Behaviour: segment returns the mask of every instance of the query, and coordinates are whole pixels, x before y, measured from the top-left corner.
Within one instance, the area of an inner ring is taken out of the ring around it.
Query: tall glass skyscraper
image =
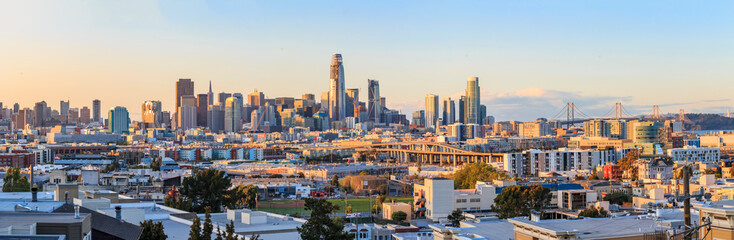
[[[93,109],[92,121],[95,122],[101,122],[101,101],[97,99],[93,100],[93,105],[92,109]]]
[[[108,132],[115,134],[129,133],[129,113],[125,107],[117,106],[118,107],[111,108],[108,113]]]
[[[480,92],[479,81],[478,77],[469,77],[467,82],[466,95],[466,103],[465,101],[466,109],[466,124],[481,124],[480,109]]]
[[[225,132],[238,132],[241,128],[242,124],[241,120],[242,116],[242,111],[241,113],[243,107],[242,102],[240,98],[232,97],[226,98],[224,113],[224,128]]]
[[[379,81],[370,79],[368,79],[368,111],[369,121],[372,121],[379,124],[381,118],[382,106],[380,94]]]
[[[455,119],[455,110],[454,101],[450,98],[444,98],[442,104],[442,125],[448,125],[454,123]]]
[[[344,120],[346,116],[345,105],[345,83],[344,70],[342,62],[342,58],[341,54],[334,54],[331,61],[330,70],[329,110],[329,115],[331,120],[335,121],[339,121]]]
[[[434,128],[434,130],[437,126],[438,114],[439,110],[438,107],[439,105],[438,96],[433,94],[427,94],[425,98],[425,127],[430,128]]]

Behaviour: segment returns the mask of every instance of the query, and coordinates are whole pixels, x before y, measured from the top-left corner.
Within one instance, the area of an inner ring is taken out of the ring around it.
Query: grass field
[[[262,201],[258,203],[258,210],[280,214],[299,215],[309,215],[310,211],[305,210],[303,206],[304,204],[304,200],[280,200],[276,201]],[[366,198],[361,198],[359,199],[347,199],[346,205],[351,206],[353,212],[370,212],[370,199]],[[345,208],[345,203],[344,199],[328,199],[326,200],[339,206],[339,212],[344,212]],[[414,199],[411,197],[402,197],[398,198],[389,198],[385,201],[388,202],[394,199],[397,202],[403,202],[410,203]],[[372,199],[373,204],[376,204],[376,199]]]

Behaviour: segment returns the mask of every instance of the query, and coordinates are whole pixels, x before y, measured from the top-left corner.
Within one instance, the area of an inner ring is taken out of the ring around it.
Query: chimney
[[[37,194],[38,190],[37,186],[33,185],[35,186],[31,188],[32,198],[32,202],[36,202],[38,201],[37,198]]]
[[[81,208],[77,205],[78,206],[74,206],[75,212],[75,219],[79,219],[80,217],[79,208]]]
[[[65,191],[65,198],[64,199],[67,204],[68,202],[68,196],[69,192],[67,191]]]
[[[119,206],[115,206],[116,218],[118,221],[122,221],[122,219],[121,206],[117,205]]]

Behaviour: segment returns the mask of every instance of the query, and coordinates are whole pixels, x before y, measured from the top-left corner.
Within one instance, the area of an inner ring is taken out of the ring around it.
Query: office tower
[[[209,94],[198,94],[197,97],[197,126],[199,126],[204,127],[208,125],[206,123],[207,119],[207,113],[209,102]]]
[[[157,128],[161,127],[162,123],[161,117],[162,111],[162,105],[160,101],[155,101],[149,100],[151,101],[145,101],[142,105],[142,122],[145,128]]]
[[[214,100],[214,96],[213,94],[211,81],[209,81],[209,92],[207,93],[207,97],[208,101],[207,105],[213,105]]]
[[[459,113],[458,120],[461,123],[466,123],[466,96],[461,96],[459,100],[458,106],[459,110],[458,108]]]
[[[197,107],[195,106],[185,104],[178,108],[178,117],[177,119],[178,129],[185,130],[191,129],[197,127]]]
[[[319,111],[322,112],[328,112],[329,106],[329,92],[322,92],[320,100],[320,107]]]
[[[279,97],[275,98],[275,105],[282,105],[283,109],[289,109],[294,108],[294,106],[295,98],[291,97]]]
[[[211,132],[216,133],[218,133],[224,130],[224,115],[223,106],[217,105],[210,105],[207,112],[207,126]]]
[[[17,104],[16,102],[13,106],[13,113],[18,113],[19,109],[20,110],[18,102]]]
[[[314,94],[310,94],[306,93],[308,94],[302,94],[302,99],[304,100],[315,101],[315,97]]]
[[[481,125],[484,121],[485,118],[487,114],[486,106],[482,104],[480,106],[479,122],[477,124]]]
[[[176,109],[181,106],[182,106],[181,100],[182,96],[186,96],[189,95],[193,96],[194,94],[194,82],[189,79],[179,79],[176,83],[175,109]],[[191,105],[194,106],[196,105]]]
[[[32,110],[28,108],[18,110],[16,118],[15,129],[24,129],[26,125],[33,125],[34,123],[34,116],[35,116]]]
[[[225,105],[226,101],[227,98],[232,97],[232,94],[230,93],[222,92],[218,94],[218,104],[223,107]]]
[[[369,121],[379,122],[381,117],[381,112],[382,110],[380,101],[381,99],[380,94],[379,81],[377,80],[368,79],[368,111]]]
[[[481,121],[480,112],[480,90],[478,77],[469,77],[467,83],[467,87],[465,92],[466,96],[466,100],[465,104],[466,110],[465,115],[466,113],[466,124],[481,124],[480,119]]]
[[[235,97],[231,97],[226,100],[224,112],[224,128],[225,132],[237,132],[241,130],[242,124],[241,120],[242,112],[241,114],[242,108],[242,103],[240,99]]]
[[[91,112],[89,108],[85,106],[80,110],[80,120],[79,118],[80,123],[85,124],[89,124],[91,119]]]
[[[345,88],[344,69],[342,63],[342,58],[341,54],[334,54],[331,61],[330,70],[329,110],[329,116],[332,121],[339,121],[343,120],[346,116],[345,111]]]
[[[34,127],[43,127],[46,120],[47,105],[45,101],[42,101],[35,104],[34,109],[35,116],[34,123],[33,122]]]
[[[265,104],[265,98],[264,93],[256,91],[254,91],[254,92],[248,95],[248,104],[254,107],[264,106]]]
[[[359,104],[359,89],[346,89],[345,92],[346,99],[345,106],[345,116],[348,117],[353,117],[358,116],[358,113],[355,113],[355,108],[356,110]]]
[[[71,124],[75,124],[75,125],[79,124],[79,109],[77,108],[69,108],[67,114],[67,122]]]
[[[117,106],[118,107],[111,108],[108,113],[107,126],[109,133],[118,134],[129,133],[129,112],[125,107]]]
[[[454,101],[449,98],[444,98],[443,102],[442,103],[442,125],[448,125],[454,123],[455,116],[455,112]]]
[[[427,94],[425,98],[425,126],[428,128],[437,128],[438,110],[438,96],[433,94]]]
[[[423,125],[424,127],[425,125],[425,112],[424,110],[421,110],[414,112],[412,116],[412,124],[419,126]]]
[[[168,111],[162,111],[161,114],[161,127],[166,127],[164,128],[172,127],[171,122],[171,113]]]
[[[101,122],[101,101],[97,99],[95,99],[94,101],[93,99],[92,116],[92,121],[95,122]]]
[[[67,117],[69,113],[68,113],[70,105],[70,103],[67,99],[67,101],[62,101],[64,100],[60,101],[60,115],[66,118]]]

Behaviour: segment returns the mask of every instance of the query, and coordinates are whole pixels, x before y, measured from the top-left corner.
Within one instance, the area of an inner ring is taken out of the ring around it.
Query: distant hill
[[[734,118],[729,118],[716,114],[702,114],[696,113],[694,114],[686,114],[686,117],[691,121],[685,123],[685,130],[729,130],[734,129]]]

